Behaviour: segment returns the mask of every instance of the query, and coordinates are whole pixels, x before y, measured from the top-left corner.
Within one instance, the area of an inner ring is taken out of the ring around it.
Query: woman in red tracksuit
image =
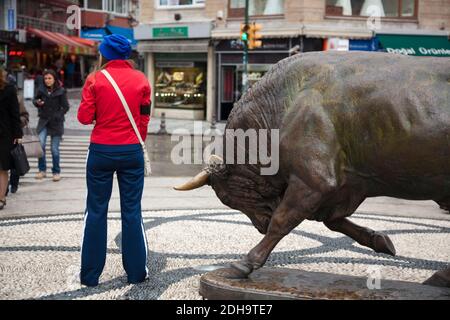
[[[95,124],[91,137],[86,170],[88,195],[85,216],[85,224],[81,252],[81,267],[80,278],[81,284],[88,286],[97,286],[105,264],[107,239],[107,211],[112,190],[113,176],[116,171],[120,193],[122,228],[122,251],[124,268],[127,274],[129,283],[140,283],[148,277],[147,262],[147,243],[141,213],[141,203],[144,181],[144,160],[141,146],[118,95],[103,73],[94,71],[87,79],[82,91],[82,98],[78,112],[78,120],[84,125]],[[134,69],[130,62],[126,60],[131,52],[131,46],[125,37],[113,34],[105,37],[99,48],[102,68],[107,70],[116,82],[125,97],[142,138],[145,142],[150,112],[150,86],[144,74]]]

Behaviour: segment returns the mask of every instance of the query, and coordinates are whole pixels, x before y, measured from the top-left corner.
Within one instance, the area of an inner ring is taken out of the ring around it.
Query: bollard
[[[165,116],[165,112],[162,112],[161,116],[160,127],[159,132],[158,130],[157,134],[167,134],[166,125]]]
[[[210,123],[210,128],[211,130],[215,130],[216,128],[216,121],[215,117],[216,118],[214,114],[212,117],[211,125]]]

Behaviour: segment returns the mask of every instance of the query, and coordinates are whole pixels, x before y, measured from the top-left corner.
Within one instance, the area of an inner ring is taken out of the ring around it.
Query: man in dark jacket
[[[22,96],[19,100],[20,113],[20,117],[21,127],[22,129],[28,125],[29,121],[29,114],[26,109],[24,103]],[[20,177],[17,173],[17,172],[13,167],[10,171],[10,187],[11,193],[17,193]],[[7,189],[7,193],[8,195],[8,191]]]
[[[38,89],[33,103],[38,109],[38,113],[39,119],[37,127],[37,132],[39,136],[44,155],[38,161],[39,172],[35,179],[42,179],[46,177],[46,165],[45,148],[47,136],[51,136],[51,144],[53,181],[59,181],[61,169],[59,164],[60,160],[59,144],[64,133],[64,127],[65,115],[69,109],[69,105],[65,89],[60,86],[55,73],[52,69],[44,72],[44,81],[45,87]]]
[[[8,171],[12,168],[13,164],[12,158],[10,153],[16,143],[21,143],[22,131],[20,127],[19,112],[19,105],[16,90],[14,86],[6,81],[6,74],[0,67],[0,210],[2,210],[6,204],[6,192],[8,184]]]

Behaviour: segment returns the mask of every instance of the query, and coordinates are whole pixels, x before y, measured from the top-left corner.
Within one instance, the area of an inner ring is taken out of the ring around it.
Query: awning
[[[209,40],[207,39],[201,40],[193,39],[191,40],[149,40],[151,41],[140,40],[138,44],[137,48],[139,52],[158,52],[162,53],[179,52],[208,52]]]
[[[60,33],[53,32],[41,30],[33,28],[27,28],[27,31],[58,46],[59,46],[61,52],[66,53],[80,54],[89,55],[95,55],[96,53],[95,42],[90,40],[84,39],[78,37],[65,35]]]
[[[262,38],[294,38],[303,34],[300,28],[294,29],[283,29],[279,29],[265,30],[260,32]],[[240,30],[234,29],[216,29],[211,32],[211,38],[220,40],[225,39],[238,39],[240,36]]]
[[[371,39],[373,35],[372,34],[371,30],[366,29],[362,28],[352,28],[348,27],[340,28],[335,26],[323,25],[306,25],[304,29],[304,35],[309,38],[331,38],[354,39]]]
[[[377,38],[379,39],[382,48],[391,53],[397,53],[416,56],[427,56],[450,57],[450,42],[448,36],[436,36],[414,35],[404,35],[382,34],[377,34]]]

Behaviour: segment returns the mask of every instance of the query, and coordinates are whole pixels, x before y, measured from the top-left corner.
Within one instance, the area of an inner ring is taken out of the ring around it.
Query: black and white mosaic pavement
[[[0,219],[0,299],[201,299],[198,290],[200,276],[212,266],[225,265],[240,258],[259,242],[262,237],[243,214],[232,210],[170,210],[166,211],[149,211],[142,213],[150,251],[148,265],[150,272],[150,279],[142,284],[134,285],[127,284],[121,260],[121,232],[120,213],[109,213],[108,232],[108,253],[105,269],[97,288],[81,288],[78,282],[78,274],[80,259],[80,244],[83,226],[83,213]],[[306,221],[280,242],[265,265],[360,276],[369,276],[375,270],[385,279],[422,282],[438,270],[446,267],[450,262],[450,221],[442,219],[396,217],[373,213],[352,215],[351,220],[356,223],[389,234],[398,252],[396,257],[375,253],[341,234],[330,231],[321,223]]]

